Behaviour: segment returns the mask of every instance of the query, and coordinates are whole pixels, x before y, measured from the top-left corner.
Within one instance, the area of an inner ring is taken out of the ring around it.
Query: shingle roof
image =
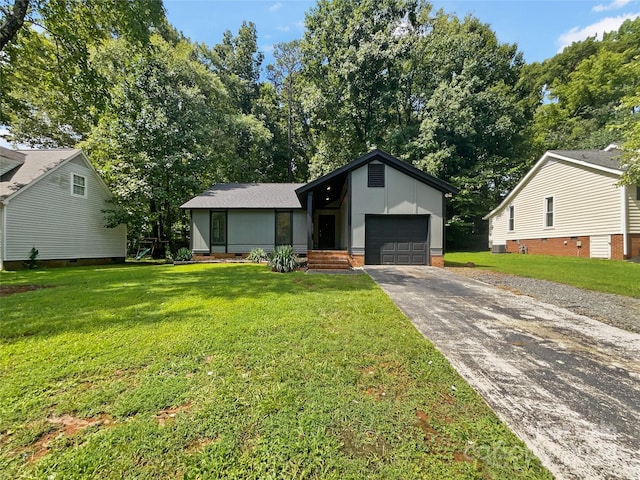
[[[564,157],[592,164],[598,166],[622,171],[623,169],[620,163],[619,158],[622,152],[614,149],[609,151],[599,150],[553,150],[549,151],[550,154]]]
[[[19,150],[13,151],[24,155],[24,163],[4,173],[0,178],[0,200],[4,200],[26,186],[40,178],[50,170],[82,151],[75,149],[55,149],[53,150]]]
[[[263,209],[301,209],[301,204],[296,195],[295,190],[305,184],[297,183],[250,183],[246,184],[218,184],[182,205],[181,208],[190,209],[225,209],[230,208]]]

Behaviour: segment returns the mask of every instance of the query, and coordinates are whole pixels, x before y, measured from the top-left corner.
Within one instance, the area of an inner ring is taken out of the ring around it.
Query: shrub
[[[34,247],[32,247],[32,248],[29,255],[29,260],[25,262],[24,261],[24,266],[29,269],[35,269],[37,266],[37,258],[39,255],[39,251]]]
[[[272,253],[270,258],[269,263],[273,270],[282,273],[290,272],[297,268],[298,264],[295,258],[295,253],[293,247],[289,245],[276,247]]]
[[[249,253],[247,257],[247,259],[255,263],[259,263],[262,261],[268,260],[268,256],[264,249],[260,248],[253,248]]]
[[[175,262],[176,261],[188,261],[192,259],[192,251],[185,247],[181,247],[176,253],[174,257]]]

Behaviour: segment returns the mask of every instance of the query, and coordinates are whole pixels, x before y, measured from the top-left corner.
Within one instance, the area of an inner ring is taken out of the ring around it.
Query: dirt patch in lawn
[[[176,407],[162,410],[157,413],[154,417],[158,422],[159,426],[164,426],[167,422],[171,421],[175,418],[178,413],[185,411],[191,408],[191,403],[186,403],[186,404]]]
[[[91,426],[110,426],[114,424],[114,420],[111,416],[104,414],[94,417],[84,418],[76,417],[72,415],[65,414],[61,416],[48,417],[47,422],[51,424],[54,429],[41,436],[33,443],[28,447],[22,449],[17,453],[28,456],[28,463],[32,463],[37,461],[48,453],[50,448],[51,442],[61,437],[68,437]]]
[[[219,438],[202,438],[193,441],[187,445],[186,450],[189,453],[195,453],[199,452],[203,450],[208,446],[213,444],[219,441]]]
[[[53,285],[0,285],[0,297],[10,296],[9,295],[42,289],[47,288],[53,288]]]

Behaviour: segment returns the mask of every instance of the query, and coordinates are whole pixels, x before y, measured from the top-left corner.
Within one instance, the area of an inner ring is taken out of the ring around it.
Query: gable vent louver
[[[385,172],[384,167],[386,166],[382,163],[368,163],[368,187],[385,187]]]

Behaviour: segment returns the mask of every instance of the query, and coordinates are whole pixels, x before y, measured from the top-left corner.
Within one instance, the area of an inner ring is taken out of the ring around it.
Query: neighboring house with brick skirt
[[[37,260],[45,265],[55,266],[123,262],[126,255],[126,225],[121,225],[115,228],[107,228],[104,210],[109,207],[108,201],[112,198],[111,193],[82,151],[75,149],[45,150],[12,150],[0,147],[0,268],[8,269],[21,268],[24,261],[28,260],[32,248],[36,248],[39,253]]]
[[[622,186],[618,184],[623,172],[619,164],[620,151],[615,149],[606,151],[591,150],[547,151],[497,208],[483,218],[489,220],[489,248],[496,253],[502,252],[572,256],[591,258],[624,259],[640,256],[640,189],[636,186]]]
[[[446,220],[445,197],[457,192],[456,188],[380,150],[373,151],[307,184],[218,184],[181,206],[191,211],[191,248],[196,257],[244,256],[255,247],[271,251],[278,245],[292,245],[298,254],[307,255],[310,268],[334,268],[341,264],[346,267],[367,264],[411,264],[444,265],[444,233]]]

